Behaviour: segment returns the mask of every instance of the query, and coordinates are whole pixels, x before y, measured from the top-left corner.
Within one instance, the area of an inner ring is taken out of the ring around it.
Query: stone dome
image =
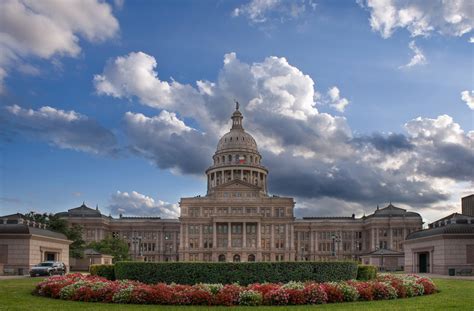
[[[229,150],[234,149],[232,150],[239,149],[245,149],[248,151],[258,153],[257,145],[255,139],[251,135],[247,133],[243,130],[233,129],[227,133],[222,136],[217,146],[217,152]]]
[[[217,146],[217,153],[224,151],[233,150],[241,150],[254,153],[258,153],[257,145],[255,139],[243,129],[242,122],[243,118],[242,114],[239,110],[238,102],[236,108],[236,109],[232,115],[232,127],[230,131],[222,136]]]

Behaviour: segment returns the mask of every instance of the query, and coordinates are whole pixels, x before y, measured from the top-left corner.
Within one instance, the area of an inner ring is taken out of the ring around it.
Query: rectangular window
[[[241,234],[242,232],[242,224],[232,224],[232,233],[235,234]]]
[[[257,225],[255,224],[246,224],[246,233],[249,234],[255,234],[257,229]]]

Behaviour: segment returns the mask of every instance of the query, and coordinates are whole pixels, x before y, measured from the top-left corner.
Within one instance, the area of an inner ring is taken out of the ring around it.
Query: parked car
[[[34,277],[35,276],[47,276],[56,275],[54,274],[64,275],[67,271],[67,269],[64,263],[56,261],[44,261],[46,262],[42,262],[35,266],[30,270],[30,276]]]

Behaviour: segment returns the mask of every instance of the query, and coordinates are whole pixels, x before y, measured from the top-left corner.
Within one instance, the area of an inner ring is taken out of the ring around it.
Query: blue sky
[[[209,165],[218,137],[227,130],[234,97],[243,105],[244,125],[256,138],[268,169],[271,192],[295,197],[298,215],[363,215],[388,202],[418,211],[430,222],[447,213],[460,210],[460,197],[474,192],[474,115],[473,72],[474,10],[470,0],[447,4],[439,1],[357,1],[114,1],[71,1],[68,6],[56,1],[34,2],[11,0],[0,3],[0,71],[1,85],[0,140],[0,214],[29,211],[58,212],[80,205],[84,201],[91,206],[98,204],[103,213],[176,216],[179,197],[205,194],[204,169]]]

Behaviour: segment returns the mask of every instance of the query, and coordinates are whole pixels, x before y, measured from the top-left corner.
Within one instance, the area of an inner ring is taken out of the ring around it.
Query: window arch
[[[249,256],[248,254],[248,262],[255,262],[255,255],[254,254],[250,254]]]
[[[235,254],[233,257],[233,262],[240,262],[241,257],[239,256],[241,255]]]
[[[226,256],[224,254],[220,254],[218,257],[218,261],[221,262],[225,262],[226,260]]]

